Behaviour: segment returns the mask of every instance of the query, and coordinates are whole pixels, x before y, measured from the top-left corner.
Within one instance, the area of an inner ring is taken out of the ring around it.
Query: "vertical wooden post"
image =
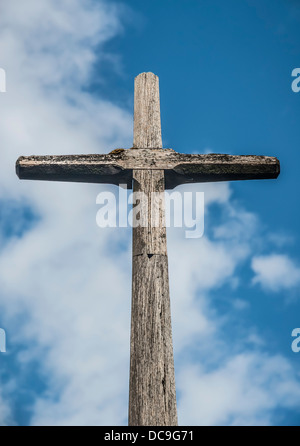
[[[175,382],[172,337],[166,236],[164,199],[160,205],[159,225],[154,227],[152,223],[154,219],[151,213],[159,211],[152,205],[153,193],[164,193],[164,170],[141,170],[135,169],[133,173],[133,192],[144,192],[141,198],[144,202],[140,208],[148,209],[147,226],[133,228],[132,294],[131,327],[130,376],[129,407],[129,425],[140,426],[154,426],[177,425],[177,416]],[[151,73],[141,73],[135,81],[134,136],[134,148],[162,148],[159,95],[158,77]]]
[[[159,80],[157,76],[150,72],[148,73],[142,73],[135,78],[134,101],[134,127],[133,148],[162,148],[161,124],[160,111],[159,84]]]

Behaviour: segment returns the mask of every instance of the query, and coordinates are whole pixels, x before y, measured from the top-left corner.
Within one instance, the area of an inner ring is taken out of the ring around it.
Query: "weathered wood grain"
[[[132,188],[132,170],[128,169],[124,169],[121,165],[116,163],[114,157],[107,155],[80,155],[54,156],[38,156],[20,157],[16,163],[16,173],[20,179],[31,180],[73,182],[115,184],[115,185],[126,184],[128,188]]]
[[[139,199],[139,206],[142,210],[142,214],[145,219],[146,226],[140,225],[133,229],[133,256],[141,255],[145,254],[150,255],[158,254],[167,255],[165,216],[164,175],[164,170],[154,170],[150,171],[144,170],[134,170],[133,189],[134,195]]]
[[[133,227],[132,293],[130,367],[129,412],[129,425],[152,426],[177,425],[177,412],[172,337],[170,305],[167,249],[165,219],[164,190],[165,183],[163,170],[137,169],[133,168],[133,190],[136,194],[142,192],[139,198],[140,202],[140,217],[146,217],[146,227]],[[161,142],[158,78],[151,73],[144,73],[135,79],[134,147],[162,147]],[[134,159],[149,156],[149,150],[131,149],[129,157]],[[154,196],[162,196],[162,201],[158,201],[158,206],[154,206]],[[150,150],[151,156],[155,159],[156,150]],[[165,152],[159,150],[163,158]]]
[[[178,185],[187,183],[259,179],[268,179],[277,178],[280,171],[280,165],[278,159],[274,157],[251,155],[244,155],[240,156],[220,154],[182,154],[170,149],[130,149],[111,154],[52,156],[39,156],[21,157],[17,160],[16,169],[19,178],[26,179],[103,183],[120,184],[125,184],[131,189],[133,170],[165,170],[165,188],[170,189]]]
[[[134,98],[134,132],[133,147],[136,148],[162,148],[162,146],[160,108],[159,87],[159,78],[151,72],[139,74],[135,79]]]
[[[133,257],[132,300],[131,316],[132,320],[131,339],[130,382],[129,411],[129,425],[162,426],[177,425],[176,400],[172,341],[168,273],[168,259],[166,255],[158,254],[150,256],[143,254]]]
[[[140,199],[145,201],[140,208],[147,213],[147,226],[133,228],[132,296],[131,321],[131,344],[129,408],[129,425],[162,425],[177,425],[176,397],[171,322],[167,251],[164,200],[153,206],[152,193],[159,194],[164,192],[164,172],[160,170],[152,171],[134,170],[133,192],[144,192]],[[157,217],[157,226],[153,223]]]

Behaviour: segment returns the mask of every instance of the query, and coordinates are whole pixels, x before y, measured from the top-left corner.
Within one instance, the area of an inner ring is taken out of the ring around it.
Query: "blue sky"
[[[185,239],[183,230],[168,229],[168,242],[172,314],[179,423],[187,425],[300,425],[300,354],[291,350],[291,331],[300,325],[299,285],[300,281],[299,192],[300,94],[292,91],[292,70],[300,66],[299,1],[218,0],[84,1],[29,0],[23,4],[12,0],[0,5],[0,68],[6,69],[7,93],[0,93],[1,174],[0,179],[0,325],[7,333],[7,353],[0,353],[0,425],[115,425],[127,423],[131,267],[131,229],[99,229],[96,224],[96,196],[108,186],[18,181],[13,168],[19,155],[42,154],[105,153],[116,147],[132,147],[133,79],[140,72],[151,71],[159,76],[163,145],[179,152],[194,153],[210,152],[277,156],[281,163],[281,174],[277,180],[185,186],[182,190],[205,191],[205,235],[200,239]]]

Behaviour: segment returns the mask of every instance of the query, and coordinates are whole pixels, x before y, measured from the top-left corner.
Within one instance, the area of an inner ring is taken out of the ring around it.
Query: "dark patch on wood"
[[[121,148],[116,148],[118,149],[115,149],[108,153],[111,155],[117,155],[123,152],[125,149]]]

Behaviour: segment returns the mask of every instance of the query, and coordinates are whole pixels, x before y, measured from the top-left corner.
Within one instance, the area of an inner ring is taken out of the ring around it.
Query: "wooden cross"
[[[279,162],[276,157],[254,156],[239,156],[216,154],[185,154],[162,148],[159,91],[159,78],[152,73],[143,73],[135,78],[134,109],[134,134],[133,147],[127,150],[117,149],[108,154],[20,157],[16,164],[17,175],[22,179],[121,184],[125,184],[135,192],[143,192],[145,203],[140,203],[141,209],[146,206],[148,210],[147,227],[133,227],[132,290],[130,368],[129,411],[129,425],[177,425],[177,414],[169,290],[168,265],[166,237],[166,230],[164,222],[164,201],[160,202],[159,226],[152,225],[151,212],[157,212],[151,205],[152,193],[164,191],[185,183],[277,178],[280,170]]]

